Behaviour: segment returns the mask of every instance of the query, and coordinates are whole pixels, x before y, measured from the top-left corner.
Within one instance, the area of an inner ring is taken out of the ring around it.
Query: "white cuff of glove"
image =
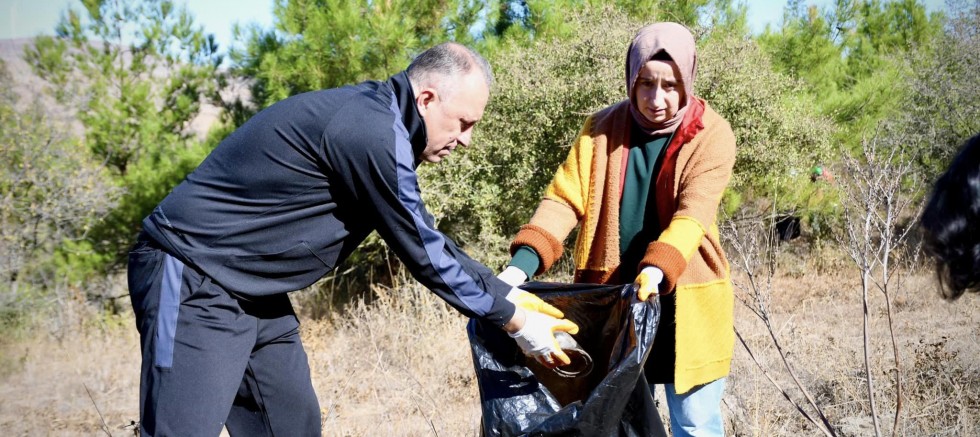
[[[654,266],[646,266],[641,270],[641,274],[645,274],[649,276],[655,283],[659,285],[663,280],[664,275],[663,271],[659,268]]]
[[[521,295],[521,293],[528,293],[513,285],[508,293],[505,298],[510,302],[514,303],[516,306],[517,302],[516,301],[517,297]]]
[[[648,266],[643,268],[637,277],[634,288],[640,301],[646,301],[651,296],[655,296],[660,294],[660,285],[664,277],[663,271],[657,267],[653,266]]]
[[[511,286],[515,287],[525,282],[528,278],[526,274],[519,268],[514,266],[509,266],[496,276],[496,277]]]
[[[555,348],[556,342],[552,329],[555,323],[555,319],[544,314],[532,311],[527,311],[524,325],[521,329],[514,333],[507,333],[512,338],[513,338],[523,352],[529,356],[538,356],[557,351]]]

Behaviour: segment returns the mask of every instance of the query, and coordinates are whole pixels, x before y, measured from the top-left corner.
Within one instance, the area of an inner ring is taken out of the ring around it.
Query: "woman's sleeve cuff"
[[[526,275],[529,281],[534,276],[541,265],[541,260],[536,251],[529,246],[522,246],[516,250],[508,266],[513,266],[521,270]]]
[[[538,275],[549,269],[560,257],[563,251],[562,243],[546,230],[536,225],[527,224],[521,227],[510,247],[510,251],[513,257],[522,246],[527,246],[535,252],[540,260],[540,265],[534,273],[534,275]]]
[[[658,241],[655,241],[649,245],[644,256],[640,262],[637,270],[641,270],[645,266],[654,266],[660,268],[664,274],[664,278],[660,289],[666,294],[673,292],[679,277],[687,267],[687,261],[679,250],[669,244]]]

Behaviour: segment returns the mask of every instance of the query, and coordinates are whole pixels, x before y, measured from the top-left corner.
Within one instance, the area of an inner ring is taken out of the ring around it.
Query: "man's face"
[[[474,126],[481,118],[489,98],[489,90],[481,72],[474,70],[458,78],[450,95],[444,95],[435,88],[426,87],[416,93],[416,103],[420,114],[425,121],[427,138],[427,144],[420,157],[424,161],[436,163],[447,157],[458,145],[468,146],[471,140]]]

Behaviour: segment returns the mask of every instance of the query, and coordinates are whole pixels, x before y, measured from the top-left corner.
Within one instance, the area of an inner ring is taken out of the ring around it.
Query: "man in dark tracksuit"
[[[298,330],[299,323],[285,293],[309,286],[342,262],[371,231],[377,231],[417,279],[466,316],[487,319],[507,330],[527,354],[548,365],[567,360],[554,342],[553,331],[578,329],[553,308],[497,279],[487,268],[468,257],[435,227],[421,200],[415,170],[421,161],[438,162],[459,144],[466,145],[489,97],[490,69],[483,58],[464,46],[450,43],[437,46],[420,55],[407,70],[388,79],[292,96],[263,110],[222,141],[204,162],[167,196],[143,222],[143,230],[129,258],[129,286],[142,348],[140,407],[142,435],[218,435],[224,425],[232,435],[320,435],[320,412]]]

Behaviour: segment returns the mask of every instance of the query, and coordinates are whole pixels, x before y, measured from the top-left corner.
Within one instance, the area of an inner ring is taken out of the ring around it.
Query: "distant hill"
[[[7,70],[11,75],[13,83],[13,89],[20,99],[20,106],[25,108],[38,101],[50,117],[71,126],[71,134],[77,136],[83,134],[83,127],[75,118],[74,111],[59,104],[51,97],[44,92],[46,82],[33,73],[30,66],[23,58],[24,48],[32,44],[33,39],[28,38],[0,39],[0,58],[4,63]]]
[[[13,80],[14,90],[20,97],[20,104],[24,107],[38,101],[48,114],[54,119],[65,123],[71,126],[71,135],[80,136],[83,132],[83,126],[77,121],[73,110],[57,103],[44,92],[47,83],[32,72],[31,68],[23,58],[24,48],[33,43],[33,38],[19,38],[17,39],[0,39],[0,58],[4,63]],[[199,115],[191,122],[189,129],[200,139],[205,137],[209,129],[218,119],[222,108],[209,104],[203,104]],[[230,100],[237,97],[247,100],[251,97],[245,80],[233,80],[228,88],[222,92],[222,98]]]

